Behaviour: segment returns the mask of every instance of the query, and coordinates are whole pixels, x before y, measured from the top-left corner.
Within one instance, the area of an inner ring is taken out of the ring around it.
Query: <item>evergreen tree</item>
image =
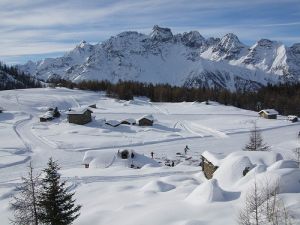
[[[253,129],[251,130],[249,143],[245,146],[244,150],[247,151],[267,151],[269,147],[265,144],[263,143],[263,139],[261,133],[257,128],[256,122],[254,122]]]
[[[48,168],[44,169],[45,176],[42,180],[42,186],[41,193],[39,197],[39,206],[41,207],[41,211],[39,215],[40,220],[43,224],[52,225],[67,225],[72,224],[75,219],[80,215],[79,210],[80,212],[81,206],[79,205],[75,206],[75,201],[73,197],[75,193],[69,193],[65,186],[65,182],[60,180],[60,174],[58,173],[59,167],[57,163],[50,157],[48,164]]]
[[[17,188],[17,194],[13,196],[13,200],[10,204],[10,208],[14,211],[14,219],[11,220],[11,224],[18,225],[38,225],[38,209],[37,200],[39,185],[39,175],[34,176],[33,169],[31,162],[28,167],[29,171],[26,177],[22,177],[22,183]]]

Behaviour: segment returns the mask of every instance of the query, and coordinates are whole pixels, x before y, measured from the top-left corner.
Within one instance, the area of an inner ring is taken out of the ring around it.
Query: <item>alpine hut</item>
[[[69,123],[75,123],[73,124],[83,125],[92,121],[92,117],[91,115],[92,111],[90,109],[86,108],[81,108],[77,109],[71,109],[67,112],[68,120]]]
[[[148,115],[146,115],[142,117],[139,119],[138,120],[138,125],[141,126],[153,126],[154,119],[152,115],[150,114]]]
[[[132,118],[127,118],[129,119],[125,119],[121,121],[121,124],[130,125],[135,125],[136,124],[136,120]]]
[[[258,112],[258,114],[262,117],[268,119],[277,119],[277,115],[280,114],[274,109],[264,109]]]

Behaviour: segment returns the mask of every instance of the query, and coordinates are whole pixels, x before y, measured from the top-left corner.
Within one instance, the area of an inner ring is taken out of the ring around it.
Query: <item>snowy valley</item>
[[[287,117],[278,115],[277,119],[267,119],[260,117],[257,112],[241,109],[212,102],[155,103],[144,97],[137,97],[128,101],[109,98],[105,93],[57,88],[42,88],[0,91],[0,107],[4,109],[0,116],[0,216],[1,224],[8,224],[12,214],[9,208],[9,203],[21,176],[25,174],[27,164],[31,161],[37,170],[44,168],[51,155],[62,167],[61,174],[71,190],[76,192],[77,203],[82,205],[81,215],[73,224],[114,225],[205,225],[238,224],[237,220],[247,195],[255,182],[263,182],[268,178],[270,182],[278,182],[279,188],[278,196],[284,203],[294,224],[300,224],[300,170],[295,162],[294,149],[300,147],[300,141],[298,134],[300,127],[298,122],[292,123]],[[92,67],[102,61],[103,51],[90,55],[94,48],[103,48],[115,40],[123,48],[122,37],[132,36],[132,40],[138,38],[140,42],[148,43],[149,37],[136,33],[124,33],[101,45],[92,46],[84,43],[77,47],[78,54],[75,62],[73,57],[48,60],[31,65],[30,69],[41,69],[35,75],[41,78],[48,78],[49,72],[43,73],[42,66],[48,64],[47,72],[51,66],[56,73],[74,80],[89,78],[98,79]],[[266,152],[247,152],[242,150],[248,141],[254,121],[270,149]],[[80,110],[89,106],[92,113],[92,121],[83,125],[68,123],[69,109]],[[179,37],[160,30],[153,31],[152,38],[160,45],[162,41],[167,45],[171,45],[169,41]],[[153,126],[140,126],[136,124],[120,124],[114,127],[117,121],[135,121],[146,115],[153,115]],[[212,179],[207,179],[200,165],[203,161],[203,156],[217,167]],[[190,53],[204,46],[203,42],[208,42],[193,32],[194,41],[188,36]],[[57,107],[61,116],[50,121],[40,122],[40,117],[50,108]],[[154,48],[143,56],[155,60],[164,56],[173,49],[171,47],[160,53]],[[233,64],[236,56],[247,50],[239,43],[231,56],[225,55],[219,56]],[[137,162],[120,160],[120,151],[129,150],[128,155]],[[287,76],[272,68],[268,68],[267,77]],[[120,63],[120,71],[125,68],[122,57],[118,55],[122,62],[115,62],[116,58],[112,57],[110,63]],[[73,63],[73,70],[65,75],[65,69],[71,65],[67,59]],[[185,61],[191,64],[197,62],[202,64],[203,59]],[[143,51],[139,45],[132,44],[137,52]],[[246,66],[236,66],[237,70],[245,71]],[[127,66],[130,71],[142,69]],[[181,80],[179,73],[173,84]],[[245,56],[250,67],[253,61]],[[113,50],[115,43],[109,54],[118,54]],[[216,60],[215,65],[225,64]],[[110,72],[102,74],[109,78]],[[183,57],[178,52],[173,56]],[[203,51],[208,55],[209,48]],[[58,68],[56,62],[63,66]],[[154,79],[157,74],[149,77]],[[216,50],[211,54],[216,56]],[[188,145],[188,151],[183,151]],[[244,173],[246,167],[250,170]],[[182,43],[178,47],[182,49]]]

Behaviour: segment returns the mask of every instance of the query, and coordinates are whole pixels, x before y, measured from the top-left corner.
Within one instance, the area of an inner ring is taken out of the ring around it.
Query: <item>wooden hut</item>
[[[83,125],[92,121],[92,119],[91,115],[92,111],[91,110],[87,108],[83,108],[83,109],[74,110],[70,110],[67,112],[68,120],[69,123],[75,123],[73,124]]]
[[[263,109],[265,110],[261,110],[258,114],[262,117],[268,119],[277,119],[277,115],[279,114],[276,110],[272,109]]]
[[[0,108],[0,113],[4,112],[3,111],[3,108],[1,106]]]
[[[152,115],[146,115],[144,116],[139,119],[138,120],[138,125],[141,126],[153,126],[154,119]]]
[[[212,178],[214,173],[218,168],[221,160],[221,156],[215,153],[211,153],[211,152],[206,151],[202,153],[201,157],[202,161],[201,163],[202,169],[204,174],[207,179],[211,179]]]

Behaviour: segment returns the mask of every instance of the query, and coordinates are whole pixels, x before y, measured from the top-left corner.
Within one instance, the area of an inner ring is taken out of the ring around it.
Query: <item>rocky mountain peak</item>
[[[290,48],[293,53],[298,55],[299,54],[300,56],[300,43],[297,43],[293,44]]]
[[[197,31],[189,31],[191,32],[187,32],[183,33],[182,37],[182,41],[186,46],[194,48],[198,48],[205,44],[205,38]]]
[[[157,25],[156,24],[153,28],[151,33],[150,36],[152,40],[161,41],[163,42],[168,41],[173,38],[173,35],[170,28],[164,28],[160,27]]]
[[[223,48],[228,50],[241,47],[242,45],[243,47],[243,45],[235,34],[231,33],[229,33],[222,37],[222,39],[220,41],[219,46],[220,44]]]
[[[183,85],[227,88],[233,90],[250,90],[269,83],[275,83],[281,80],[300,80],[300,43],[287,48],[279,42],[274,42],[263,38],[250,48],[240,42],[237,36],[230,33],[221,38],[211,38],[205,39],[197,30],[173,35],[171,29],[155,25],[150,35],[140,33],[133,31],[126,31],[112,37],[100,44],[92,45],[84,41],[80,42],[73,50],[58,58],[41,60],[34,63],[30,62],[24,65],[20,65],[19,69],[36,77],[46,80],[53,76],[57,76],[74,81],[89,80],[108,80],[114,83],[120,79],[156,83],[167,83],[178,86]]]
[[[261,39],[257,42],[256,47],[265,48],[272,48],[277,42],[272,41],[268,39]]]

